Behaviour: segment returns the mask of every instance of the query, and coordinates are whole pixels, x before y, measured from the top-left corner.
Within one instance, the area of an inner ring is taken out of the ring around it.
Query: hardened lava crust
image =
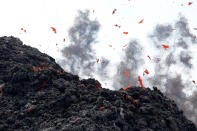
[[[134,87],[129,88],[126,90],[122,89],[115,91],[103,88],[99,81],[92,78],[80,80],[78,76],[69,73],[65,71],[56,63],[54,59],[46,54],[42,53],[37,49],[23,44],[17,37],[0,37],[0,131],[197,131],[196,126],[184,116],[183,112],[177,107],[176,103],[165,96],[155,87],[152,90],[148,88]]]

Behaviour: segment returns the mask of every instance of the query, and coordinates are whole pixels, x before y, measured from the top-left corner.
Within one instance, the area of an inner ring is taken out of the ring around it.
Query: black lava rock
[[[175,103],[162,94],[156,87],[152,90],[148,88],[144,89],[140,87],[133,87],[126,90],[113,91],[103,88],[97,80],[93,79],[79,80],[79,77],[66,72],[58,65],[52,57],[38,51],[38,49],[24,45],[18,38],[12,37],[1,37],[0,40],[0,131],[22,131],[20,130],[29,131],[79,131],[197,131],[195,125],[184,116],[182,111],[178,109]]]

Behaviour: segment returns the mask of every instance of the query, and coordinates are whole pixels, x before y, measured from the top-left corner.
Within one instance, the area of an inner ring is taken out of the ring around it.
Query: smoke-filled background
[[[184,112],[188,119],[197,122],[197,64],[197,53],[196,55],[197,47],[197,18],[195,13],[197,12],[197,1],[179,0],[82,0],[84,1],[76,0],[69,1],[65,0],[17,0],[1,0],[0,17],[1,15],[0,28],[0,36],[10,35],[18,37],[26,44],[38,48],[43,52],[48,54],[55,58],[57,62],[68,72],[79,75],[81,78],[88,78],[92,77],[98,79],[101,83],[103,88],[107,88],[115,90],[129,86],[143,86],[147,88],[157,87],[169,97],[173,99]]]

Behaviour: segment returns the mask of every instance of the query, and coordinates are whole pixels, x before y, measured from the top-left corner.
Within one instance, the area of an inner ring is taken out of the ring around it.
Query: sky
[[[0,0],[0,14],[1,18],[0,25],[0,36],[14,36],[20,38],[24,44],[37,48],[42,52],[51,56],[67,71],[78,75],[82,78],[86,78],[93,77],[100,81],[103,87],[115,90],[129,86],[142,86],[139,81],[139,75],[143,83],[143,86],[151,88],[156,86],[169,97],[175,100],[179,107],[185,111],[186,116],[194,122],[197,122],[197,86],[195,82],[197,82],[197,56],[195,52],[197,49],[195,36],[197,35],[197,19],[196,15],[197,9],[197,0],[103,0],[39,0]],[[51,27],[57,29],[55,34]],[[170,46],[165,49],[162,45]],[[148,73],[144,72],[147,68]]]

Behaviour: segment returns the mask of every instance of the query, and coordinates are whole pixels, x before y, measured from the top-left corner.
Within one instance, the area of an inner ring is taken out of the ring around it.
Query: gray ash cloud
[[[135,86],[139,85],[137,74],[138,74],[139,68],[143,65],[144,61],[142,57],[142,53],[141,49],[142,47],[137,40],[131,40],[128,45],[125,51],[121,61],[120,62],[117,67],[117,71],[113,78],[113,88],[116,89],[124,88],[128,86]],[[125,74],[125,72],[128,72],[129,76],[127,77]]]
[[[69,29],[69,36],[71,43],[72,44],[66,47],[62,50],[62,53],[64,57],[64,60],[60,62],[62,66],[63,65],[67,65],[65,66],[66,70],[67,70],[75,74],[82,74],[85,76],[92,76],[92,74],[95,70],[96,57],[96,53],[94,49],[92,48],[96,42],[97,34],[100,28],[100,25],[98,21],[96,20],[90,20],[89,16],[90,12],[87,10],[85,11],[80,11],[79,10],[78,15],[75,19],[74,25]],[[65,56],[65,54],[68,54],[68,56]]]
[[[188,117],[187,118],[195,122],[197,121],[197,116],[193,116],[196,114],[197,107],[193,104],[194,99],[196,99],[194,96],[195,94],[189,97],[185,94],[184,90],[190,88],[192,83],[187,81],[191,81],[192,80],[185,76],[191,76],[192,68],[193,67],[191,61],[193,59],[193,55],[190,51],[190,48],[192,48],[193,44],[197,44],[193,34],[191,32],[186,18],[182,16],[180,16],[179,20],[174,23],[176,24],[172,24],[164,25],[160,24],[156,26],[153,32],[149,37],[153,41],[155,49],[160,50],[163,54],[157,54],[163,56],[161,62],[155,64],[155,75],[147,80],[151,83],[149,84],[153,86],[164,87],[160,90],[163,90],[167,96],[173,99],[177,103],[180,108],[184,110],[184,114]],[[162,52],[162,48],[161,46],[162,42],[166,42],[169,43],[169,49],[165,51]],[[186,108],[189,102],[190,106],[191,104],[190,108]],[[178,70],[174,70],[175,67]]]

